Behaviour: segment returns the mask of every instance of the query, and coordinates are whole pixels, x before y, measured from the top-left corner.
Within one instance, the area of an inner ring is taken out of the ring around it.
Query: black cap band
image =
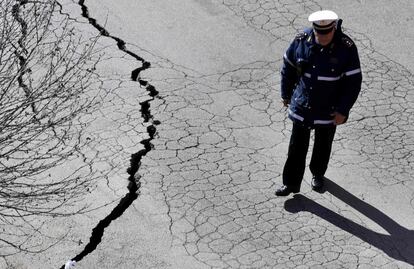
[[[333,27],[331,27],[331,28],[323,30],[314,29],[316,33],[323,35],[326,34],[330,33],[333,29]]]
[[[332,21],[332,22],[326,25],[320,26],[322,25],[319,25],[314,22],[313,25],[314,30],[319,34],[326,34],[330,33],[333,29],[336,21]]]
[[[332,22],[326,25],[318,25],[317,23],[313,22],[313,28],[316,30],[325,30],[333,28],[336,21],[332,21]]]

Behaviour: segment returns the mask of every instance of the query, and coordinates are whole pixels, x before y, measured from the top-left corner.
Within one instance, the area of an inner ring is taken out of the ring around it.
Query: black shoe
[[[319,191],[323,188],[324,184],[324,177],[322,176],[313,176],[311,183],[311,186],[314,191]]]
[[[275,195],[278,196],[286,196],[290,194],[291,193],[298,193],[300,191],[300,187],[283,185],[280,188],[276,190]]]

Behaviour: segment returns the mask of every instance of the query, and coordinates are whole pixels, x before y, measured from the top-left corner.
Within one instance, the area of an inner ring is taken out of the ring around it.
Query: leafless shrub
[[[87,142],[82,137],[81,126],[77,117],[96,104],[96,92],[91,85],[96,79],[94,69],[99,57],[94,46],[97,38],[85,38],[75,31],[70,18],[60,13],[60,7],[56,1],[2,0],[0,4],[0,256],[6,256],[21,251],[38,252],[45,247],[37,240],[46,218],[73,214],[83,209],[73,207],[73,202],[81,198],[93,182],[90,175],[91,170],[86,162],[76,161],[83,157],[79,149]],[[64,162],[72,163],[73,168],[70,173],[63,174],[52,171]]]

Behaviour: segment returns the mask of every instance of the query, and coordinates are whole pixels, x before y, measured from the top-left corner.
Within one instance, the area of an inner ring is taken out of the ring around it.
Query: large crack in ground
[[[158,91],[147,81],[140,79],[140,72],[150,68],[151,64],[136,54],[126,48],[125,41],[117,37],[112,35],[103,27],[97,23],[96,19],[90,17],[88,8],[85,4],[85,0],[80,0],[78,3],[81,8],[83,17],[87,19],[90,24],[99,31],[101,35],[115,40],[118,48],[120,50],[131,56],[142,64],[142,66],[135,69],[131,72],[131,80],[134,81],[139,82],[140,86],[145,87],[146,90],[151,98],[140,103],[140,110],[144,123],[151,122],[151,124],[146,128],[149,138],[145,139],[140,142],[145,148],[131,155],[130,166],[127,170],[128,176],[128,193],[121,199],[116,207],[112,210],[110,214],[100,221],[92,230],[92,234],[88,243],[82,251],[71,260],[78,262],[88,255],[93,252],[100,243],[104,234],[106,228],[110,225],[112,221],[120,217],[139,195],[139,191],[141,184],[139,180],[140,176],[137,174],[141,164],[141,160],[147,153],[153,149],[153,145],[151,142],[154,138],[156,131],[156,125],[160,124],[158,120],[153,120],[153,116],[150,111],[150,102],[158,97]],[[62,265],[61,269],[65,268],[65,265]]]
[[[285,160],[275,151],[283,150],[283,141],[287,141],[291,122],[286,121],[284,111],[273,105],[277,99],[278,83],[274,77],[275,66],[281,66],[281,60],[247,63],[224,73],[210,74],[195,74],[164,59],[158,58],[161,66],[168,66],[173,74],[161,79],[157,87],[162,88],[162,81],[166,86],[162,125],[163,130],[154,142],[159,156],[147,156],[155,162],[147,166],[149,174],[141,179],[144,185],[145,178],[150,178],[156,186],[148,191],[153,198],[161,192],[165,201],[170,222],[169,231],[175,239],[173,247],[184,247],[187,254],[209,268],[246,268],[314,266],[319,267],[339,267],[345,263],[350,268],[368,267],[385,268],[395,265],[404,253],[398,250],[409,249],[409,233],[401,233],[403,239],[393,236],[380,237],[371,231],[365,219],[381,208],[363,216],[364,197],[353,198],[354,203],[338,203],[338,198],[330,194],[320,195],[304,189],[303,193],[314,201],[312,206],[301,206],[297,201],[282,203],[273,196],[275,181],[279,184],[281,164]],[[392,119],[406,114],[405,121],[412,122],[409,116],[411,75],[405,68],[376,51],[367,36],[351,31],[352,35],[359,45],[366,82],[359,103],[355,106],[353,122],[338,137],[336,153],[332,167],[339,169],[345,167],[351,169],[368,168],[360,178],[385,188],[400,175],[403,180],[410,173],[411,159],[398,157],[399,152],[409,146],[398,141],[390,145],[389,138],[398,139],[401,126]],[[264,22],[255,29],[275,38],[279,42],[289,42],[300,26],[295,19],[281,20],[277,17],[272,24]],[[135,248],[123,248],[121,253],[109,247],[95,266],[108,263],[112,257],[134,267],[132,256],[142,264],[141,253]],[[286,4],[284,14],[289,18],[302,18],[308,13],[298,8],[312,3],[303,1],[292,6]],[[246,0],[239,12],[246,21],[260,12],[248,5]],[[389,157],[374,151],[369,157],[372,141],[375,149],[388,144]],[[266,9],[264,14],[277,14],[282,12],[281,6]],[[382,104],[387,100],[392,102],[389,113],[383,114]],[[395,160],[394,168],[384,172],[381,166]],[[386,126],[387,138],[382,139],[381,126]],[[359,155],[354,156],[345,151],[354,148]],[[356,202],[360,205],[356,210],[349,207]],[[123,243],[129,239],[134,244],[133,238],[122,238]],[[375,141],[371,139],[374,133],[378,135]],[[257,0],[262,5],[269,2]],[[395,253],[394,257],[384,254]],[[401,172],[395,170],[407,167]]]
[[[12,13],[14,18],[20,25],[22,34],[18,41],[19,46],[20,50],[16,48],[15,54],[19,60],[19,64],[20,68],[19,73],[17,77],[17,81],[20,88],[22,88],[26,96],[29,100],[33,99],[31,97],[32,94],[28,86],[24,81],[24,77],[26,73],[30,72],[27,67],[27,50],[25,47],[25,41],[27,37],[27,24],[20,14],[20,9],[29,2],[26,0],[20,0],[15,4],[13,5],[12,9]],[[35,120],[38,113],[36,107],[34,103],[32,103],[31,108],[34,115]]]

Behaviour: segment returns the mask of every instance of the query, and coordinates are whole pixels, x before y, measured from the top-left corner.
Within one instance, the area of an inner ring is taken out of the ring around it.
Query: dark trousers
[[[305,170],[306,162],[306,157],[309,145],[310,135],[311,129],[308,128],[296,123],[293,123],[292,131],[289,146],[288,155],[283,172],[283,185],[299,187],[301,184]],[[336,129],[336,126],[325,126],[321,127],[315,127],[315,134],[314,145],[310,165],[311,173],[315,176],[324,176],[328,166],[334,137]]]

